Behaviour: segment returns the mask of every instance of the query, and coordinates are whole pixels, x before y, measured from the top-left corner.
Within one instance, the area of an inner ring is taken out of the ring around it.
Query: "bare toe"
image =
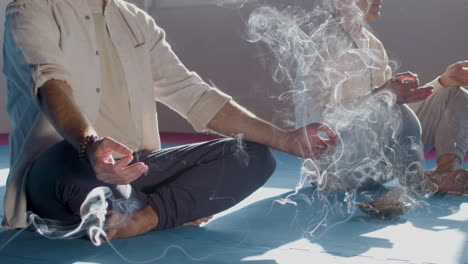
[[[185,223],[184,226],[199,226],[204,223],[206,223],[214,217],[212,216],[207,217],[201,218],[195,221],[191,222]]]

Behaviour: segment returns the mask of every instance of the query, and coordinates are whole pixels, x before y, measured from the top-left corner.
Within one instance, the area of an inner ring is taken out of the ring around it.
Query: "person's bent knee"
[[[81,172],[88,170],[82,168],[82,164],[79,162],[77,152],[70,144],[65,141],[61,141],[48,149],[32,164],[27,176],[26,191],[28,202],[28,209],[42,217],[57,220],[64,220],[68,221],[75,218],[72,210],[66,206],[66,199],[67,193],[63,190],[62,186],[70,186],[66,183],[73,180],[73,178],[81,179],[86,174]]]
[[[468,102],[468,91],[464,88],[451,88],[447,89],[449,94],[450,92],[450,98],[448,104],[448,106],[456,109],[460,111],[466,111]]]
[[[262,144],[251,142],[246,142],[246,148],[250,157],[250,163],[249,167],[258,172],[257,176],[259,181],[261,181],[262,186],[272,175],[276,168],[276,161],[271,150],[266,146]]]
[[[403,105],[400,109],[401,109],[402,119],[402,125],[400,133],[400,144],[405,145],[410,145],[414,143],[419,143],[422,139],[422,129],[419,120],[414,112],[407,106]]]

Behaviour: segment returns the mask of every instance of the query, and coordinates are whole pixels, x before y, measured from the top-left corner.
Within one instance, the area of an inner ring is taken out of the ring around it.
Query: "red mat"
[[[8,145],[8,134],[0,134],[0,146]]]

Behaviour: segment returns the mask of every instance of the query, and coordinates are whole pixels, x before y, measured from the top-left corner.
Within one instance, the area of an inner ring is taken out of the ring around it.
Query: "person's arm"
[[[372,93],[377,93],[386,90],[393,92],[396,96],[396,104],[406,104],[418,102],[423,101],[430,97],[433,93],[434,87],[430,86],[424,87],[419,87],[419,79],[417,75],[410,72],[406,72],[397,74],[388,80],[381,86],[373,89]]]
[[[244,140],[260,143],[284,152],[301,157],[317,159],[324,155],[329,154],[337,144],[339,137],[328,125],[316,123],[309,125],[301,129],[288,131],[280,128],[257,117],[252,113],[233,101],[230,101],[222,107],[208,124],[209,129],[220,134],[231,137],[242,134]],[[321,138],[322,131],[328,138]]]
[[[464,60],[466,61],[461,61],[453,64],[448,67],[444,73],[440,76],[439,80],[441,85],[445,88],[455,87],[468,86],[468,60]]]
[[[67,67],[71,62],[66,61],[59,44],[60,32],[54,18],[50,13],[49,6],[43,1],[37,1],[17,0],[9,4],[6,10],[4,47],[6,51],[4,56],[5,64],[5,74],[21,81],[24,85],[19,86],[25,96],[31,96],[35,104],[44,114],[65,140],[79,150],[81,141],[87,136],[97,135],[90,123],[82,113],[75,102],[73,96],[73,89],[68,85],[71,75]],[[87,148],[89,159],[96,173],[96,177],[104,182],[114,184],[125,184],[142,175],[137,170],[145,171],[146,165],[139,164],[126,167],[132,158],[131,153],[132,151],[111,139],[105,138]],[[120,153],[126,157],[115,164],[111,156],[113,151]],[[22,72],[31,74],[18,74]],[[24,67],[20,70],[16,69]]]
[[[150,53],[155,94],[156,99],[177,112],[189,121],[196,130],[202,132],[208,129],[227,136],[235,136],[239,134],[243,134],[244,139],[264,144],[282,151],[302,157],[318,158],[322,155],[328,153],[336,143],[338,137],[328,126],[321,124],[312,124],[303,129],[294,131],[286,131],[258,118],[231,100],[232,98],[217,89],[206,84],[196,73],[188,71],[172,50],[165,38],[165,33],[155,22],[151,17],[141,14],[141,24],[148,39],[147,43]],[[324,139],[319,136],[320,132],[325,132],[330,139]]]
[[[366,29],[363,28],[364,33],[369,37],[371,47],[376,50],[380,51],[382,55],[382,61],[385,65],[385,69],[382,69],[385,81],[387,81],[379,87],[373,88],[371,92],[364,96],[363,100],[370,95],[384,91],[390,91],[396,95],[396,104],[407,104],[426,100],[433,92],[434,87],[429,86],[419,87],[419,80],[418,75],[410,72],[399,73],[393,76],[392,69],[389,64],[389,59],[386,51],[380,40]]]
[[[87,136],[97,136],[97,134],[88,120],[80,111],[74,100],[71,87],[64,81],[51,79],[38,89],[38,99],[42,111],[48,118],[57,131],[61,134],[63,138],[75,147],[75,149],[79,150],[81,140]]]
[[[51,79],[38,89],[38,100],[42,111],[48,118],[52,124],[63,137],[79,151],[81,141],[87,136],[97,135],[90,122],[82,113],[74,101],[72,89],[65,81]],[[140,162],[127,166],[133,159],[131,150],[125,146],[109,138],[102,138],[93,143],[87,150],[88,157],[94,169],[97,179],[109,184],[127,184],[132,182],[138,178],[148,170],[147,166]],[[115,163],[112,157],[113,151],[125,157]]]

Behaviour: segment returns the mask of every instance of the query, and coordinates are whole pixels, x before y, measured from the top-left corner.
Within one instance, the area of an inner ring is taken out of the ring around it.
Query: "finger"
[[[329,138],[335,138],[337,136],[336,132],[332,130],[330,126],[326,124],[321,124],[319,127],[319,131],[325,132]]]
[[[419,87],[419,83],[417,82],[404,82],[399,84],[400,90],[406,91],[409,90],[417,89]]]
[[[433,87],[421,87],[423,88],[419,88],[405,91],[400,94],[401,99],[402,98],[405,98],[415,96],[429,95],[433,94]]]
[[[326,151],[327,153],[327,149],[326,147],[318,146],[314,146],[312,150],[312,154],[316,159],[320,158],[325,155]]]
[[[138,177],[147,172],[148,171],[148,167],[143,163],[141,161],[130,166],[123,168],[125,169],[120,170],[120,176],[123,178],[132,178],[136,176]]]
[[[339,143],[341,138],[340,134],[336,134],[336,136],[328,139],[323,140],[325,141],[325,142],[328,146],[332,146],[334,147]]]
[[[105,173],[113,173],[114,171],[114,164],[113,162],[109,162],[105,159],[98,159],[97,161],[96,159],[94,166],[94,170],[96,174]]]
[[[468,61],[461,61],[457,63],[456,64],[456,65],[461,66],[463,68],[467,68],[468,66]]]
[[[133,160],[133,156],[126,156],[119,160],[114,164],[114,169],[118,171],[123,169],[124,168]]]
[[[314,142],[316,142],[310,147],[315,151],[317,151],[322,152],[326,150],[329,146],[325,140],[321,138],[313,141]]]
[[[421,95],[423,96],[418,96],[410,97],[397,101],[398,104],[406,104],[419,102],[427,100],[430,96],[431,95]]]
[[[419,82],[419,80],[418,75],[411,72],[403,72],[405,73],[400,73],[395,75],[392,79],[393,81],[397,81],[402,83],[405,82]]]
[[[106,148],[111,149],[112,151],[117,153],[123,156],[128,156],[133,154],[133,151],[124,145],[116,141],[111,138],[104,138],[103,141],[102,145]]]
[[[328,156],[329,155],[335,151],[338,141],[336,140],[326,140],[326,143],[328,146],[324,153],[324,154]]]
[[[461,67],[461,71],[464,72],[461,74],[467,74],[468,72],[468,65],[465,65]]]
[[[131,183],[140,177],[146,172],[147,172],[148,168],[145,164],[140,162],[124,168],[120,170],[116,170],[115,167],[110,168],[104,173],[100,173],[98,179],[106,183],[114,184],[119,185],[125,185]]]

